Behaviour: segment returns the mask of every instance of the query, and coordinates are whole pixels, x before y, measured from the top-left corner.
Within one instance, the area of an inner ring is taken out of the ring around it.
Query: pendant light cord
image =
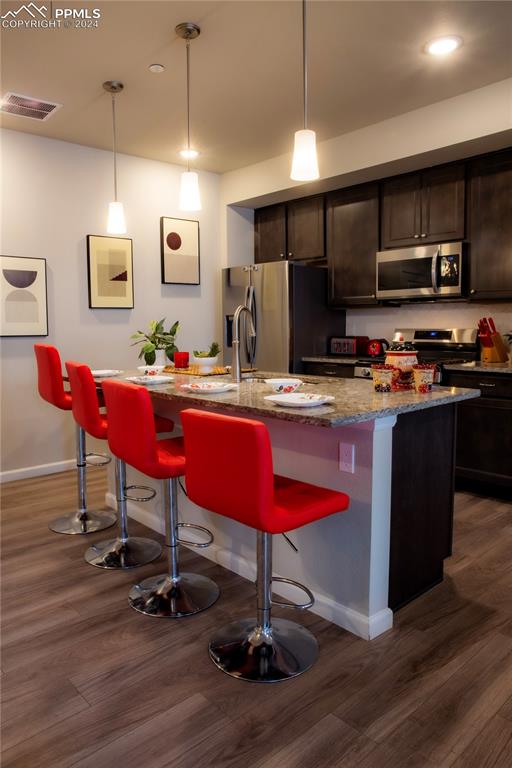
[[[186,67],[187,89],[187,159],[187,171],[190,172],[190,40],[187,39],[186,44]]]
[[[303,41],[302,39],[303,47],[303,99],[304,113],[303,117],[304,129],[307,129],[307,118],[308,86],[307,82],[308,78],[307,60],[307,56],[306,52],[307,48],[306,31],[306,0],[302,0],[302,23]]]
[[[113,150],[114,172],[114,199],[117,203],[117,153],[116,130],[116,116],[115,99],[115,95],[116,94],[112,93],[112,114],[113,136]]]

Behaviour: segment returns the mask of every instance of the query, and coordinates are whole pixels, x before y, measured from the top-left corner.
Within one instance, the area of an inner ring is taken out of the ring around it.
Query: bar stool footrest
[[[86,453],[85,460],[86,464],[93,467],[100,467],[104,466],[108,464],[112,461],[112,458],[106,454],[94,452]],[[94,461],[95,458],[100,460]]]
[[[277,582],[288,584],[296,587],[304,592],[310,600],[304,603],[296,603],[276,600],[274,599],[271,600],[272,604],[282,607],[303,610],[309,609],[313,606],[315,601],[313,593],[304,585],[294,580],[282,577],[272,577],[272,583]]]
[[[128,485],[130,486],[125,486],[124,491],[125,498],[128,500],[138,502],[146,502],[151,500],[156,497],[157,491],[153,488],[148,486],[142,485]],[[149,494],[145,496],[131,496],[126,492],[133,490],[142,490],[149,491]]]
[[[178,543],[193,547],[200,548],[205,548],[209,546],[213,543],[214,539],[213,533],[208,529],[206,527],[195,524],[181,522],[175,527],[180,528],[191,528],[200,531],[205,534],[209,539],[205,542],[197,542],[185,539],[177,538]]]

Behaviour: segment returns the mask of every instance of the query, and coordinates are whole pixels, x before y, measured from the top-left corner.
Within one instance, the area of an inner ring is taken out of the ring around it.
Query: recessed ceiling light
[[[196,150],[192,149],[184,149],[180,151],[180,156],[185,159],[194,159],[198,157],[200,153]]]
[[[147,68],[153,73],[161,73],[165,70],[165,66],[157,63],[153,64],[152,64]]]
[[[428,42],[425,47],[427,53],[436,56],[442,56],[453,52],[462,45],[462,38],[458,36],[447,36],[434,39]]]

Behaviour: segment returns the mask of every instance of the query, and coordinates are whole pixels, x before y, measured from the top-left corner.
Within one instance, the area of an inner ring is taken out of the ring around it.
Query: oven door
[[[377,252],[377,271],[376,293],[378,300],[392,299],[429,298],[457,296],[462,295],[462,242],[435,245],[429,245],[411,248]]]

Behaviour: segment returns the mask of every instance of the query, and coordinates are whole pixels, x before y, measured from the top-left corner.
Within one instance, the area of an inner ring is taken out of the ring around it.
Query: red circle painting
[[[175,232],[171,232],[166,236],[166,241],[169,248],[174,251],[178,250],[182,246],[182,242],[181,238],[179,234]]]

